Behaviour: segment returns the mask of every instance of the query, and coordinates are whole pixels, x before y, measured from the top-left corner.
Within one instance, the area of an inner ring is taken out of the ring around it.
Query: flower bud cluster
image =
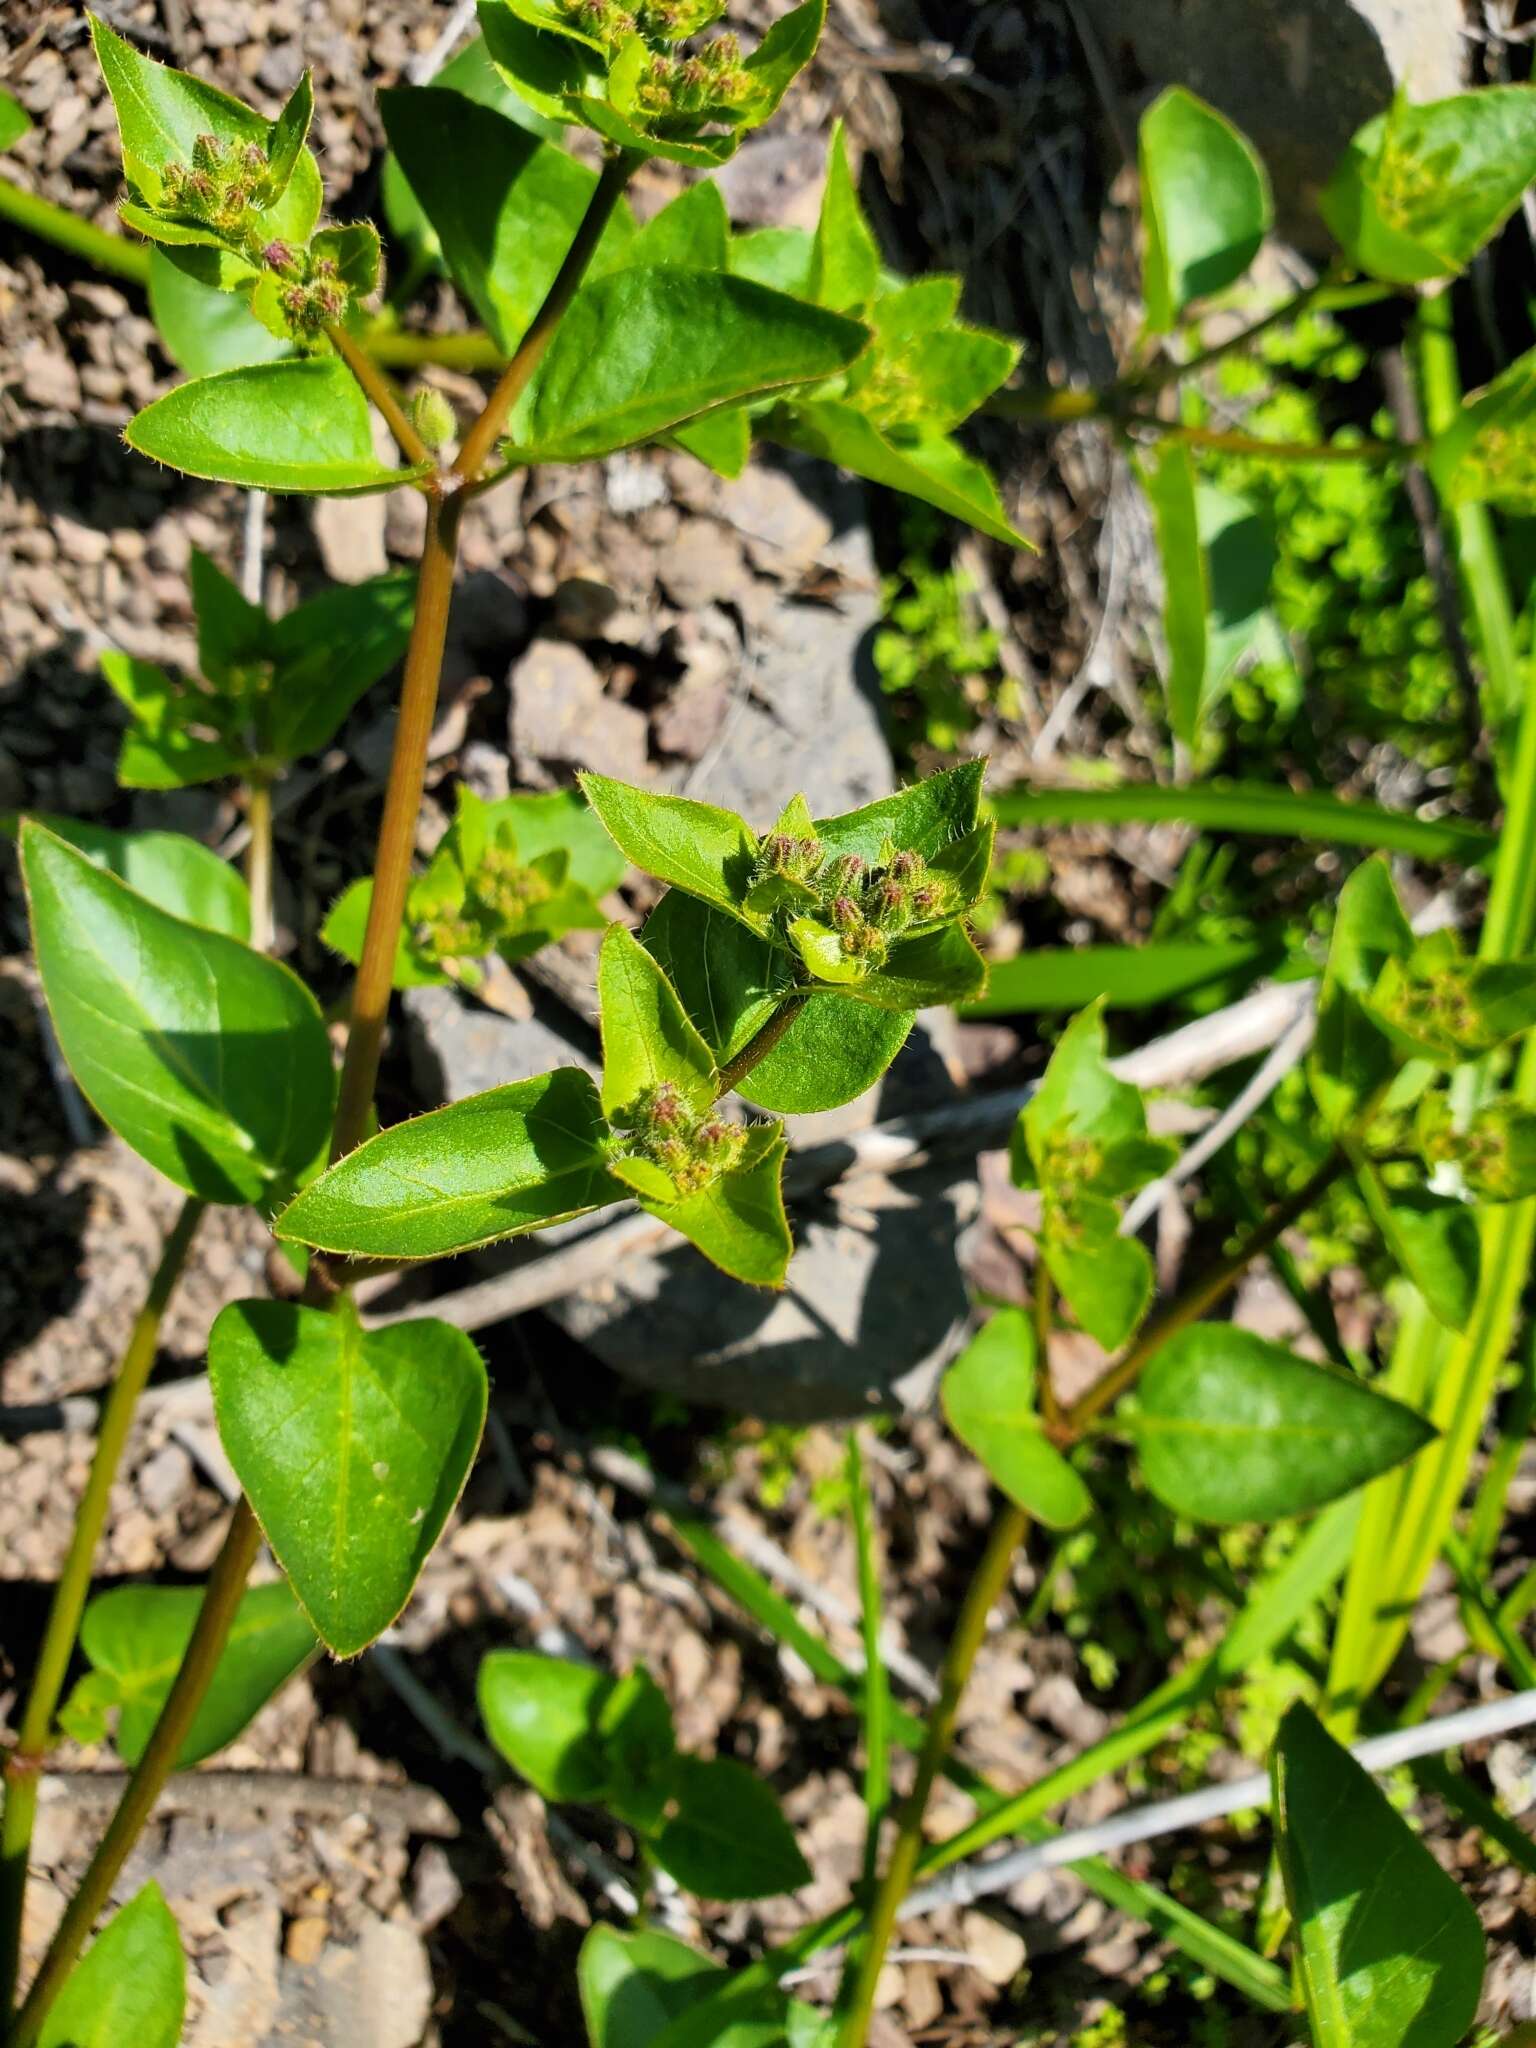
[[[195,139],[190,166],[173,163],[163,169],[161,209],[209,226],[224,234],[238,235],[247,225],[249,215],[271,204],[274,197],[268,155],[257,143],[230,144],[211,134],[202,134]]]
[[[639,109],[650,121],[684,117],[690,121],[730,121],[749,92],[751,79],[742,62],[739,41],[732,33],[714,39],[695,52],[679,56],[656,51],[636,90]]]
[[[1479,1018],[1464,975],[1452,966],[1417,975],[1403,975],[1382,1005],[1382,1014],[1412,1036],[1423,1034],[1446,1037],[1454,1043],[1468,1042],[1476,1032]]]
[[[696,1192],[739,1163],[747,1138],[746,1127],[723,1117],[712,1107],[701,1114],[692,1109],[673,1082],[663,1081],[645,1092],[635,1107],[631,1144],[633,1151],[668,1173],[681,1196]]]
[[[306,250],[302,263],[282,243],[268,244],[268,252],[276,252],[284,261],[268,263],[285,280],[278,296],[284,315],[297,335],[310,341],[316,338],[329,322],[337,321],[346,310],[350,295],[340,276],[334,259],[327,257],[312,258]]]
[[[326,326],[344,316],[352,296],[335,259],[263,232],[261,216],[278,198],[267,152],[254,142],[235,144],[206,133],[195,140],[190,165],[170,164],[161,172],[160,212],[212,229],[228,245],[275,282],[275,304],[294,339],[314,343]]]
[[[844,955],[876,969],[885,962],[890,943],[911,927],[944,918],[954,907],[952,889],[945,879],[932,874],[920,853],[886,846],[879,863],[871,865],[856,855],[846,855],[831,863],[824,876],[826,919],[840,936]]]
[[[524,926],[531,910],[548,900],[552,892],[549,880],[535,868],[522,865],[514,851],[507,848],[492,848],[484,856],[468,884],[470,896],[503,928],[515,930]]]
[[[485,955],[500,941],[527,931],[531,914],[553,894],[549,880],[535,868],[522,865],[513,849],[491,848],[474,871],[465,877],[463,900],[457,907],[445,908],[422,920],[416,929],[416,943],[434,959]]]

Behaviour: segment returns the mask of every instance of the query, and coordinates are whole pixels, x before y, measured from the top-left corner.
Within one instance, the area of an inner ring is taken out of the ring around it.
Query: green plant
[[[305,80],[274,121],[92,28],[122,129],[127,224],[153,244],[161,310],[199,370],[131,422],[129,445],[190,475],[298,494],[417,489],[428,514],[413,602],[391,581],[268,619],[199,562],[200,680],[108,665],[130,714],[125,782],[242,777],[252,812],[252,902],[200,849],[28,818],[18,830],[38,967],[64,1058],[101,1116],[187,1196],[121,1370],[7,1777],[0,1921],[13,1980],[38,1775],[54,1723],[97,1737],[114,1717],[129,1784],[8,2032],[10,2046],[178,2035],[183,1967],[162,1900],[142,1891],[78,1958],[169,1771],[216,1751],[309,1655],[359,1653],[397,1617],[469,1474],[487,1408],[485,1365],[463,1332],[426,1316],[371,1329],[352,1291],[368,1261],[431,1261],[632,1200],[744,1284],[782,1286],[793,1251],[782,1195],[783,1115],[844,1104],[879,1080],[924,1006],[977,1002],[987,973],[966,926],[989,889],[994,831],[973,761],[831,819],[796,799],[772,822],[587,774],[577,798],[462,799],[425,871],[411,871],[464,502],[514,470],[661,440],[735,475],[756,435],[824,457],[1016,544],[994,481],[952,434],[1013,372],[1014,345],[957,320],[957,282],[887,272],[835,132],[817,229],[731,236],[718,186],[702,179],[640,229],[622,192],[648,156],[712,169],[772,112],[818,43],[823,0],[804,0],[745,57],[710,1],[484,0],[483,49],[449,84],[387,95],[391,209],[412,270],[447,269],[506,367],[466,429],[439,397],[395,391],[365,307],[381,276],[375,230],[324,225]],[[1002,1497],[922,1723],[891,1700],[881,1656],[881,1550],[856,1438],[845,1471],[859,1564],[865,1670],[856,1673],[696,1517],[672,1522],[703,1570],[859,1710],[867,1823],[862,1881],[846,1905],[734,1972],[648,1925],[590,1933],[578,1969],[589,2039],[608,2048],[861,2047],[895,1922],[914,1883],[1016,1833],[1047,1840],[1053,1808],[1164,1740],[1188,1713],[1275,1653],[1348,1569],[1330,1709],[1341,1725],[1362,1710],[1402,1621],[1361,1601],[1410,1602],[1449,1530],[1489,1392],[1510,1346],[1536,1217],[1536,714],[1524,710],[1487,497],[1525,504],[1526,372],[1462,407],[1443,297],[1421,312],[1432,469],[1454,507],[1508,806],[1501,839],[1319,800],[1282,811],[1281,830],[1484,862],[1494,881],[1477,951],[1412,929],[1379,854],[1350,874],[1319,970],[1307,1167],[1164,1303],[1125,1208],[1172,1164],[1138,1090],[1113,1069],[1101,1006],[1079,1003],[1013,1136],[1013,1178],[1039,1196],[1031,1309],[998,1311],[948,1370],[944,1410]],[[1032,1523],[1070,1535],[1096,1515],[1098,1463],[1127,1449],[1137,1483],[1181,1519],[1218,1528],[1313,1518],[1259,1575],[1217,1646],[1167,1677],[1098,1743],[1022,1794],[997,1789],[951,1753],[958,1709],[990,1616]],[[1148,334],[1140,363],[1105,394],[1008,394],[1018,414],[1102,416],[1139,442],[1166,573],[1166,722],[1184,754],[1202,745],[1263,615],[1276,550],[1253,506],[1200,488],[1195,459],[1233,438],[1155,409],[1158,395],[1249,337],[1200,353],[1188,308],[1240,279],[1270,223],[1263,165],[1215,110],[1174,91],[1142,123]],[[1274,1742],[1276,1838],[1306,2015],[1319,2048],[1452,2048],[1470,2024],[1483,1966],[1476,1916],[1331,1734],[1295,1705]],[[685,1753],[652,1677],[497,1650],[480,1666],[480,1711],[496,1749],[546,1799],[606,1807],[650,1866],[704,1897],[756,1899],[801,1886],[809,1870],[771,1790],[740,1762]],[[86,1595],[107,1493],[167,1301],[205,1203],[255,1204],[306,1268],[302,1301],[241,1300],[216,1319],[207,1351],[219,1435],[244,1492],[204,1592]],[[598,959],[602,1076],[563,1067],[374,1131],[373,1102],[390,994],[598,923],[622,857],[666,889],[639,934],[609,922]],[[1508,216],[1536,168],[1536,92],[1512,88],[1392,113],[1358,137],[1324,202],[1346,260],[1376,293],[1455,275]],[[339,1078],[314,994],[250,940],[270,932],[270,780],[319,744],[397,653],[410,611],[392,764],[372,872],[332,909],[324,936],[358,968]],[[1338,1186],[1350,1185],[1413,1301],[1385,1376],[1319,1363],[1209,1316],[1256,1261]],[[1292,2011],[1291,1976],[1219,1918],[1092,1855],[1082,1877],[1264,2012]],[[836,1941],[848,1955],[831,2014],[788,1998],[790,1967]],[[1105,1351],[1103,1370],[1069,1403],[1052,1379],[1052,1338],[1072,1329]],[[941,1773],[971,1795],[977,1818],[947,1840],[924,1844],[928,1799]],[[1396,463],[1407,450],[1365,441],[1266,458]],[[1177,791],[1175,815],[1243,816],[1243,791]],[[594,173],[535,130],[585,125],[605,146]],[[247,1588],[263,1535],[284,1583]],[[1481,1626],[1502,1645],[1518,1617],[1480,1600]],[[907,1796],[891,1796],[894,1749],[917,1755]],[[376,454],[368,407],[391,428],[402,464]],[[76,1634],[91,1668],[59,1707]]]
[[[884,580],[882,607],[884,623],[875,636],[872,653],[883,691],[898,700],[894,708],[897,737],[908,749],[919,742],[940,752],[951,751],[975,725],[982,709],[993,700],[1007,713],[1014,694],[998,668],[1000,635],[971,615],[970,586],[962,572],[935,559],[935,519],[915,513],[903,523],[906,549],[897,574]]]

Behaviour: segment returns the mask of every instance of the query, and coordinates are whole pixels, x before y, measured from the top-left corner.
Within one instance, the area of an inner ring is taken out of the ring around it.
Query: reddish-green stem
[[[719,1094],[727,1093],[738,1085],[780,1042],[803,1009],[806,997],[794,996],[783,1003],[735,1056],[718,1070]]]
[[[377,850],[365,938],[354,989],[351,1017],[332,1134],[331,1157],[335,1160],[354,1148],[364,1134],[375,1091],[426,770],[427,748],[435,718],[440,674],[451,600],[460,500],[440,487],[428,493],[428,520],[419,572],[416,608],[405,664],[400,705]]]
[[[427,483],[429,514],[376,859],[372,894],[332,1132],[331,1159],[349,1152],[362,1138],[374,1096],[437,698],[452,588],[463,485],[477,475],[565,311],[638,158],[625,154],[607,164],[570,251],[515,357],[468,436],[455,469]],[[248,1500],[241,1498],[208,1584],[191,1638],[159,1720],[79,1889],[68,1908],[19,2015],[7,2048],[30,2048],[164,1785],[220,1659],[262,1538]],[[331,337],[413,463],[429,455],[387,381],[340,332]]]
[[[512,409],[529,382],[578,287],[613,212],[642,157],[635,151],[620,151],[607,159],[579,229],[543,302],[479,416],[465,439],[453,472],[465,482],[475,482],[493,454]]]

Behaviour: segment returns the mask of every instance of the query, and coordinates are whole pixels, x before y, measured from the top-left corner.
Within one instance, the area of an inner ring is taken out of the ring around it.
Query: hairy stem
[[[53,2001],[96,1920],[109,1901],[111,1890],[171,1771],[221,1655],[261,1541],[260,1527],[244,1498],[237,1506],[226,1539],[213,1568],[194,1632],[152,1736],[77,1891],[72,1898],[20,2012],[10,2039],[10,2048],[31,2048]]]
[[[901,1811],[897,1837],[873,1902],[839,2048],[862,2048],[872,2016],[877,1983],[902,1901],[911,1887],[922,1845],[922,1825],[933,1786],[948,1755],[960,1702],[985,1635],[990,1610],[1006,1588],[1015,1554],[1027,1534],[1028,1516],[1008,1502],[999,1508],[982,1558],[970,1583],[940,1674],[940,1696],[928,1720],[914,1786]]]
[[[782,1004],[738,1053],[718,1071],[719,1094],[724,1094],[735,1088],[780,1042],[802,1010],[807,999],[804,995],[792,997]]]
[[[644,158],[638,152],[621,150],[607,160],[576,235],[543,302],[461,448],[454,474],[467,483],[477,479],[495,448],[511,410],[529,382],[580,283],[598,243],[629,180]]]
[[[38,1788],[54,1717],[90,1587],[94,1558],[105,1523],[111,1493],[140,1394],[154,1362],[162,1318],[183,1269],[206,1204],[188,1196],[166,1241],[104,1408],[90,1474],[76,1514],[69,1550],[55,1590],[17,1741],[6,1766],[4,1818],[0,1828],[0,2009],[8,2015],[13,2005],[19,1959],[22,1913]]]
[[[352,1150],[363,1137],[375,1090],[426,772],[428,742],[434,725],[456,557],[459,498],[440,490],[428,494],[428,519],[419,574],[415,614],[405,662],[400,705],[374,867],[371,900],[354,992],[331,1144],[332,1161]]]
[[[407,462],[413,465],[431,465],[433,460],[431,452],[411,421],[391,381],[370,354],[339,321],[326,322],[325,333],[367,396],[383,417]]]
[[[269,783],[252,781],[247,789],[247,821],[250,837],[246,853],[245,873],[251,904],[250,944],[256,951],[270,951],[273,938],[273,821],[271,789]]]

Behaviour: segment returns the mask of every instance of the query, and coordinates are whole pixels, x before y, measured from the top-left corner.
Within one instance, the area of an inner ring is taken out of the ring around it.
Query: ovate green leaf
[[[1416,107],[1403,99],[1359,130],[1319,202],[1324,219],[1352,263],[1368,275],[1408,285],[1457,274],[1508,218],[1536,174],[1536,90],[1528,85],[1495,86]]]
[[[87,1708],[93,1725],[104,1711],[116,1710],[119,1716],[113,1744],[126,1764],[136,1765],[151,1735],[190,1640],[204,1594],[201,1587],[124,1586],[96,1595],[87,1606],[80,1629],[80,1646],[92,1667],[60,1714],[61,1724],[80,1740],[100,1739],[82,1718]],[[186,1769],[226,1747],[317,1649],[315,1632],[298,1607],[286,1582],[248,1589],[242,1598],[225,1647],[177,1758],[176,1769]]]
[[[439,1258],[525,1232],[621,1197],[606,1171],[601,1146],[606,1132],[596,1088],[584,1072],[569,1068],[480,1094],[381,1132],[321,1174],[276,1220],[279,1237],[337,1253],[404,1259]]]
[[[667,1202],[642,1193],[641,1205],[684,1235],[722,1270],[750,1285],[782,1287],[793,1246],[783,1206],[781,1183],[786,1146],[778,1125],[752,1127],[741,1163],[697,1191]]]
[[[1170,438],[1142,459],[1139,472],[1152,509],[1164,585],[1163,621],[1168,663],[1165,687],[1169,723],[1176,737],[1192,747],[1198,736],[1205,692],[1208,656],[1207,621],[1210,608],[1208,569],[1201,542],[1192,462],[1187,446]]]
[[[769,1786],[745,1765],[728,1758],[703,1759],[681,1756],[674,1785],[675,1811],[651,1842],[657,1862],[685,1889],[701,1897],[717,1899],[753,1899],[793,1891],[810,1881],[811,1872]]]
[[[178,1929],[158,1885],[150,1881],[110,1919],[72,1971],[42,2022],[36,2048],[180,2048],[185,2003],[185,1965]]]
[[[190,475],[283,493],[338,495],[392,489],[423,472],[386,467],[375,454],[366,401],[350,372],[336,358],[311,358],[236,368],[180,385],[139,413],[125,430],[125,438],[136,451]]]
[[[825,460],[876,483],[918,499],[1008,545],[1029,548],[1032,544],[1010,524],[994,481],[987,469],[942,432],[906,430],[886,436],[851,403],[820,398],[778,405],[764,421],[762,431],[773,440]]]
[[[728,1975],[719,1965],[672,1936],[646,1926],[626,1933],[599,1923],[584,1939],[578,1963],[578,1982],[590,2048],[651,2048],[669,2022],[722,1987]],[[831,2016],[792,2000],[771,1985],[758,1996],[733,2009],[711,2037],[712,2048],[831,2048]]]
[[[846,131],[841,120],[834,124],[819,218],[812,246],[809,284],[811,297],[819,304],[840,312],[863,308],[875,295],[881,268],[880,251],[861,207],[848,163]]]
[[[730,222],[718,182],[706,178],[686,188],[638,230],[624,252],[625,266],[650,267],[678,267],[724,271],[729,263]]]
[[[1055,1285],[1085,1330],[1108,1351],[1116,1350],[1130,1337],[1150,1306],[1155,1286],[1151,1257],[1141,1242],[1119,1233],[1119,1213],[1111,1201],[1095,1194],[1077,1193],[1064,1202],[1048,1201],[1039,1240],[1040,1254]]]
[[[356,1655],[396,1619],[462,1488],[480,1440],[488,1400],[485,1368],[470,1338],[448,1324],[423,1319],[365,1333],[345,1297],[331,1313],[273,1301],[238,1301],[220,1313],[209,1339],[209,1369],[220,1439],[302,1608],[328,1646],[340,1656]]]
[[[1386,861],[1376,857],[1362,864],[1347,880],[1340,894],[1319,1001],[1317,1033],[1309,1063],[1312,1091],[1327,1127],[1338,1132],[1357,1116],[1375,1091],[1390,1077],[1396,1062],[1391,1045],[1367,1005],[1388,960],[1408,958],[1414,946],[1413,934],[1398,901]]]
[[[476,1691],[481,1717],[499,1753],[545,1798],[553,1802],[601,1803],[610,1787],[613,1770],[600,1733],[600,1711],[613,1692],[616,1680],[599,1668],[534,1652],[494,1651],[481,1660]]]
[[[403,656],[414,616],[414,577],[390,573],[353,585],[332,587],[265,626],[265,638],[274,666],[270,743],[272,751],[290,762],[327,746],[361,696]]]
[[[1282,1723],[1271,1760],[1277,1849],[1296,1937],[1302,1987],[1316,2048],[1456,2048],[1472,2024],[1484,1979],[1485,1945],[1476,1909],[1363,1769],[1328,1733],[1306,1705],[1296,1703]]]
[[[1248,269],[1272,221],[1272,206],[1265,168],[1250,143],[1223,115],[1188,90],[1175,85],[1162,92],[1141,118],[1138,138],[1146,253],[1143,285],[1151,331],[1169,333],[1188,302],[1223,291]]]
[[[1368,1205],[1390,1253],[1403,1274],[1418,1288],[1432,1314],[1447,1328],[1458,1331],[1466,1328],[1476,1302],[1481,1268],[1481,1242],[1475,1211],[1461,1200],[1418,1187],[1387,1186],[1378,1170],[1362,1158],[1357,1161],[1358,1177]]]
[[[388,90],[379,96],[388,139],[411,191],[429,221],[450,272],[502,349],[510,355],[542,302],[581,221],[596,183],[596,173],[492,107],[478,104],[455,91],[437,87]],[[627,206],[613,214],[594,258],[596,272],[620,259],[635,230]],[[461,174],[466,160],[477,165],[473,178]]]
[[[292,344],[274,334],[251,313],[244,297],[204,282],[171,260],[164,248],[152,247],[149,253],[149,299],[151,315],[167,351],[180,368],[196,379],[227,369],[280,360],[293,354]]]
[[[816,831],[829,859],[854,853],[873,865],[879,861],[883,844],[888,838],[901,850],[917,852],[930,863],[975,829],[986,768],[985,761],[969,761],[931,775],[888,797],[846,813],[815,821]]]
[[[715,1098],[716,1074],[710,1052],[654,957],[623,926],[613,925],[605,936],[599,960],[598,986],[603,1040],[603,1110],[611,1122],[632,1123],[644,1097],[670,1082],[684,1103],[701,1112]]]
[[[644,441],[723,404],[832,375],[853,360],[866,341],[865,330],[856,323],[739,278],[705,271],[627,268],[580,289],[510,424],[511,453],[520,461],[578,461]]]
[[[132,1147],[178,1185],[211,1201],[245,1203],[267,1200],[310,1164],[329,1122],[334,1083],[329,1043],[315,999],[289,970],[228,937],[170,916],[50,832],[28,822],[21,843],[36,955],[55,1029],[70,1069],[99,1113]]]
[[[8,150],[35,125],[26,110],[10,92],[0,91],[0,150]]]
[[[120,878],[134,891],[173,916],[243,940],[250,938],[250,895],[242,875],[210,848],[180,834],[164,832],[120,832],[111,828],[48,814],[35,815],[35,821],[87,856],[96,865]],[[7,822],[0,819],[0,829],[9,830]]]
[[[980,1460],[998,1487],[1036,1520],[1055,1530],[1075,1528],[1091,1511],[1092,1502],[1080,1476],[1042,1432],[1036,1395],[1037,1363],[1035,1337],[1029,1317],[1020,1309],[1006,1308],[994,1314],[946,1372],[941,1389],[945,1415],[953,1432]]]
[[[684,798],[649,793],[591,772],[578,778],[589,804],[620,850],[637,867],[759,930],[764,923],[743,907],[757,852],[757,836],[732,812]]]
[[[238,774],[250,757],[244,745],[197,731],[196,696],[178,685],[160,666],[109,648],[99,656],[103,678],[131,714],[131,722],[123,735],[117,763],[117,780],[124,788],[177,789]]]
[[[1200,1324],[1173,1337],[1155,1356],[1140,1383],[1140,1408],[1133,1425],[1144,1475],[1153,1492],[1176,1512],[1214,1523],[1267,1522],[1310,1511],[1404,1461],[1430,1441],[1435,1432],[1422,1417],[1338,1369],[1305,1361],[1252,1334],[1228,1325]]]

